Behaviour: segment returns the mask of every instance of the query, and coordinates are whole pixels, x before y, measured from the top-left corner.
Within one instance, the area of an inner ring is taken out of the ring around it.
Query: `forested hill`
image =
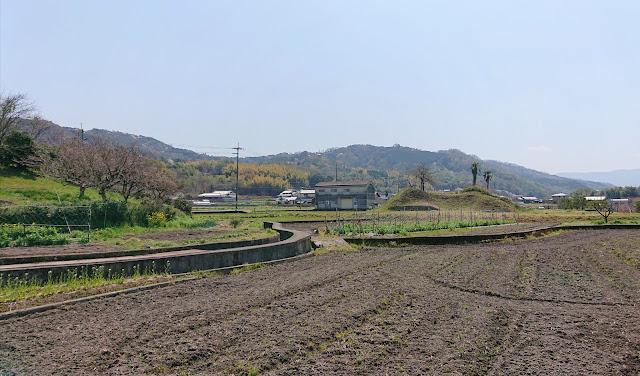
[[[269,192],[282,188],[296,187],[296,181],[307,186],[314,186],[318,181],[334,180],[337,166],[339,180],[373,180],[380,192],[394,192],[399,187],[409,186],[408,172],[419,163],[426,163],[436,177],[435,189],[448,189],[463,188],[471,185],[470,166],[472,162],[479,162],[481,171],[491,170],[494,176],[489,187],[506,193],[544,197],[560,192],[568,193],[578,188],[601,189],[611,186],[605,183],[599,183],[560,177],[536,171],[512,164],[495,161],[485,161],[457,150],[450,150],[434,152],[400,146],[384,147],[368,145],[353,145],[346,147],[329,149],[320,153],[301,152],[292,154],[288,153],[259,157],[243,158],[242,163],[271,164],[282,164],[295,169],[298,177],[300,170],[307,175],[303,180],[292,179],[290,170],[283,176],[275,176],[275,171],[281,171],[273,166],[257,175],[246,183],[250,186],[269,188]],[[113,131],[93,129],[84,132],[85,138],[100,137],[111,139],[123,145],[137,144],[144,154],[161,161],[169,163],[170,167],[179,170],[183,167],[178,165],[172,166],[175,162],[183,162],[224,159],[173,147],[154,138]],[[193,166],[188,167],[189,173],[179,171],[178,175],[184,178],[188,175],[195,191],[203,189],[217,189],[231,185],[229,176],[216,176],[216,185],[209,181],[214,178],[208,170],[209,165],[205,164],[191,171]],[[79,129],[63,127],[44,120],[47,130],[43,136],[55,138],[56,134],[78,135]],[[278,180],[270,183],[263,181],[265,176]],[[478,185],[484,184],[479,173]]]
[[[390,190],[399,183],[406,186],[406,173],[419,163],[426,163],[436,176],[435,189],[454,189],[471,185],[472,179],[470,168],[471,162],[479,162],[481,171],[491,170],[494,178],[490,183],[491,188],[515,194],[543,197],[560,192],[568,193],[578,188],[602,189],[611,186],[607,184],[564,178],[537,171],[513,164],[496,161],[483,160],[455,149],[435,152],[400,146],[384,147],[368,145],[352,145],[347,147],[335,148],[319,153],[300,152],[291,154],[287,153],[261,157],[245,158],[246,163],[290,163],[329,177],[334,177],[336,165],[338,166],[338,179],[343,180],[371,179]],[[480,173],[477,184],[484,185]]]
[[[98,129],[90,129],[83,132],[86,139],[94,137],[99,137],[112,140],[119,144],[126,146],[136,144],[144,154],[154,159],[166,162],[195,161],[198,160],[210,160],[215,158],[207,155],[199,153],[186,149],[177,148],[151,137],[144,136],[121,132]],[[80,129],[76,128],[64,127],[47,120],[39,120],[38,125],[42,130],[39,135],[39,140],[49,143],[55,143],[57,139],[61,136],[71,137],[76,136],[80,133]],[[20,127],[25,129],[33,126],[28,119],[20,119]]]

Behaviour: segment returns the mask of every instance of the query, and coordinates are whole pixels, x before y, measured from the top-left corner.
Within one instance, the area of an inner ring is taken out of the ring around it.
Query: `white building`
[[[223,202],[230,202],[236,200],[236,194],[232,191],[216,191],[209,193],[204,193],[197,196],[201,200],[207,200],[211,202],[216,202],[214,201]]]

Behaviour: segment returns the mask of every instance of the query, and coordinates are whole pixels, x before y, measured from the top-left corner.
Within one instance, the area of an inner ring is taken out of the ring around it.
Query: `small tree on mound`
[[[421,163],[413,168],[410,174],[419,181],[421,190],[425,192],[425,187],[426,183],[433,185],[435,182],[435,178],[432,172],[430,171],[425,163]]]

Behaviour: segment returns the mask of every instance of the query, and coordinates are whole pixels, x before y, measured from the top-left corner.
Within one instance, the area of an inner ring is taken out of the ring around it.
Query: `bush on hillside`
[[[36,146],[34,140],[27,132],[21,131],[13,131],[5,138],[4,142],[0,147],[0,164],[4,166],[11,166],[21,171],[26,171],[29,166],[29,159],[36,153]]]
[[[496,196],[496,195],[487,189],[483,187],[477,186],[471,186],[462,190],[461,192],[478,192],[484,194],[490,195],[492,196]]]
[[[192,212],[193,202],[185,198],[179,198],[174,200],[173,201],[173,206],[188,215],[191,215]]]

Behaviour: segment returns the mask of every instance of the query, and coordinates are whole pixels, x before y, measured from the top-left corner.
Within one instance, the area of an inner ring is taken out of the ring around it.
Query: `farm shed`
[[[337,181],[333,182],[323,182],[317,183],[315,187],[316,203],[316,209],[321,210],[350,210],[354,209],[361,210],[371,209],[375,203],[375,187],[371,181]]]

